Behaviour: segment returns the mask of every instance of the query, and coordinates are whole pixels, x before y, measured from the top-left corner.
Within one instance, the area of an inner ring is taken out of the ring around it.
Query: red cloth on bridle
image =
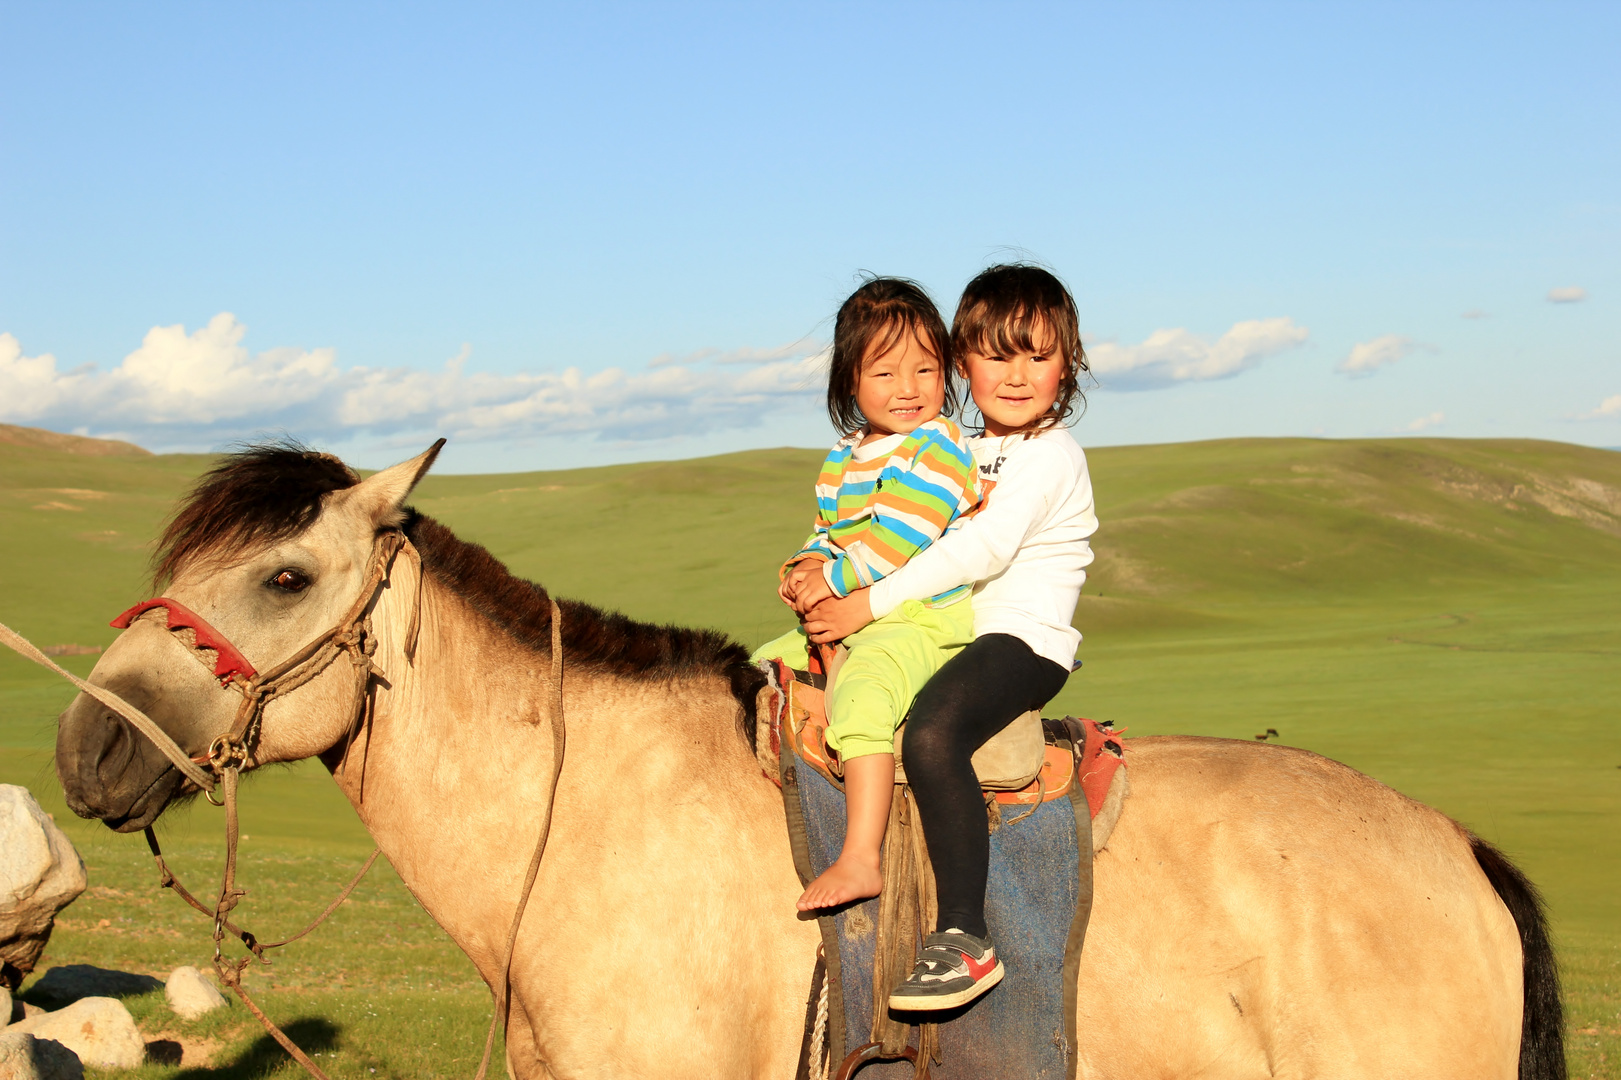
[[[217,653],[213,674],[224,687],[235,679],[250,680],[258,674],[254,667],[229,640],[199,615],[177,601],[162,596],[140,602],[111,621],[111,626],[120,630],[128,628],[133,621],[148,610],[161,607],[167,610],[167,630],[191,629],[195,634],[195,648],[206,648]]]

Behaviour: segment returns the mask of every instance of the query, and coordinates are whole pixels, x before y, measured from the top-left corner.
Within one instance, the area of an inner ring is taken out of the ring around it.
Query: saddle
[[[1122,771],[1119,785],[1114,781],[1124,762],[1124,747],[1111,723],[1072,718],[1045,721],[1037,710],[1022,714],[980,748],[970,760],[987,799],[1003,806],[1029,806],[1069,796],[1072,784],[1081,784],[1092,819],[1094,850],[1103,848],[1130,788]],[[827,742],[826,688],[837,675],[839,659],[829,665],[829,675],[794,669],[778,659],[764,663],[768,681],[757,707],[757,760],[765,776],[781,789],[781,758],[784,745],[842,792],[843,764]],[[907,725],[897,728],[895,744],[897,786],[907,783],[901,757]]]
[[[992,994],[953,1014],[898,1014],[887,1010],[888,991],[910,972],[918,945],[937,917],[933,875],[920,825],[900,764],[883,853],[884,893],[819,917],[823,941],[812,977],[798,1076],[810,1080],[845,1080],[858,1069],[875,1080],[903,1077],[1075,1077],[1075,975],[1090,913],[1092,856],[1106,844],[1129,792],[1123,745],[1109,724],[1071,718],[1046,721],[1034,712],[1023,715],[973,756],[986,803],[992,862],[986,914],[1010,974]],[[758,763],[764,775],[781,789],[796,868],[804,884],[826,867],[841,847],[844,823],[842,763],[826,742],[826,688],[832,679],[770,660],[756,714]],[[897,754],[904,741],[905,725],[897,733]],[[836,678],[838,662],[826,666]]]

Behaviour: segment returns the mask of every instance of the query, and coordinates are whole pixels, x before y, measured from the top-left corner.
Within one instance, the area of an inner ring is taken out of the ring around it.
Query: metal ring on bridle
[[[243,743],[228,733],[219,736],[211,743],[208,752],[208,764],[217,771],[233,766],[240,766],[247,763],[247,749]]]

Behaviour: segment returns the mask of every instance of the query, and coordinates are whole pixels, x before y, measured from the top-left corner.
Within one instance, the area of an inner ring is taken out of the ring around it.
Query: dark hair
[[[153,559],[155,585],[162,586],[187,562],[222,550],[272,544],[301,533],[316,521],[326,494],[356,485],[360,478],[335,456],[313,451],[293,439],[246,446],[223,457],[198,480],[165,529]]]
[[[1084,409],[1085,397],[1080,385],[1081,376],[1090,372],[1080,334],[1077,307],[1067,288],[1052,272],[1038,266],[1023,264],[1003,264],[990,267],[969,282],[960,299],[952,327],[952,346],[960,364],[971,350],[1006,353],[1054,347],[1066,363],[1053,406],[1048,413],[1021,430],[1029,433],[1065,422],[1074,410],[1077,398]],[[1037,341],[1034,334],[1043,329],[1055,337],[1055,341]]]
[[[828,413],[833,424],[844,435],[855,431],[868,422],[855,401],[855,391],[867,355],[880,356],[901,342],[906,334],[914,334],[940,363],[945,395],[941,415],[952,416],[958,403],[950,336],[938,309],[921,286],[911,280],[891,277],[869,277],[841,306],[836,317],[827,396]]]

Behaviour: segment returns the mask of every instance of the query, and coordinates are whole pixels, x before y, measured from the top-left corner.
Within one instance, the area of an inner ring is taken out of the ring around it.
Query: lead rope
[[[352,893],[379,856],[381,847],[375,849],[342,891],[310,924],[287,938],[271,943],[261,943],[251,932],[235,925],[229,916],[247,892],[235,882],[240,837],[238,795],[241,768],[248,760],[266,695],[250,692],[245,694],[243,714],[239,714],[238,733],[219,737],[210,751],[210,763],[219,770],[219,784],[226,816],[226,857],[219,894],[212,912],[185,889],[167,865],[152,827],[146,827],[144,833],[160,872],[160,886],[171,889],[192,907],[214,918],[214,947],[213,966],[222,984],[230,988],[274,1039],[317,1080],[330,1080],[324,1072],[265,1014],[242,985],[242,975],[254,961],[268,965],[265,952],[301,939],[322,924]],[[356,697],[363,705],[374,668],[370,660],[369,620],[359,625],[358,634],[347,646],[354,660],[357,688]],[[238,961],[228,961],[221,948],[226,933],[238,938],[249,952]]]
[[[824,966],[822,983],[817,1004],[807,1062],[809,1080],[827,1080],[831,1062],[826,1042],[829,1024],[829,989],[831,981],[831,971]],[[823,956],[823,946],[818,946],[819,957]]]
[[[0,642],[27,659],[52,671],[125,718],[169,758],[174,767],[205,792],[213,792],[216,782],[183,752],[167,733],[141,711],[111,691],[91,684],[60,667],[24,637],[0,623]]]
[[[510,978],[512,959],[523,916],[547,845],[566,747],[563,688],[563,654],[561,636],[562,614],[554,598],[551,602],[551,635],[553,695],[551,713],[554,759],[551,785],[537,843],[528,866],[523,886],[506,941],[500,981],[496,990],[496,1002],[481,1061],[474,1080],[484,1080],[492,1053],[497,1024],[506,1029],[510,1011]]]
[[[195,909],[215,918],[213,965],[222,982],[238,996],[268,1032],[303,1067],[319,1080],[331,1080],[258,1006],[242,986],[241,975],[254,960],[268,964],[262,953],[298,940],[314,930],[348,898],[381,853],[376,848],[337,898],[306,928],[280,942],[259,943],[253,934],[234,925],[228,916],[246,892],[235,883],[238,842],[237,790],[243,755],[223,767],[221,781],[226,817],[227,856],[219,896],[212,912],[189,893],[168,868],[153,830],[148,826],[144,832],[161,874],[160,886],[170,888]],[[519,929],[548,840],[566,743],[566,725],[563,711],[561,621],[560,607],[552,600],[552,678],[554,689],[551,712],[554,752],[552,783],[540,832],[507,939],[496,1002],[476,1080],[485,1080],[497,1025],[504,1027],[509,1016],[511,962]],[[232,963],[222,956],[221,945],[227,932],[240,939],[252,954]],[[368,680],[370,668],[362,669]]]

